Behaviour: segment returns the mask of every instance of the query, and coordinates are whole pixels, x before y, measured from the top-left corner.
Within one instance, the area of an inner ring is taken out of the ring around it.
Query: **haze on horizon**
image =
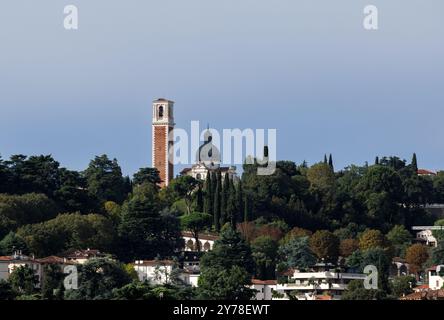
[[[312,164],[322,160],[325,153],[333,153],[336,170],[351,164],[373,163],[375,156],[396,155],[409,161],[413,152],[417,153],[420,167],[433,170],[444,169],[444,129],[442,122],[444,116],[444,19],[444,3],[440,0],[413,0],[371,1],[379,10],[379,31],[367,31],[362,27],[363,9],[370,1],[353,0],[324,1],[320,0],[227,0],[223,1],[193,0],[108,1],[102,0],[41,1],[9,0],[2,4],[0,15],[0,153],[4,160],[12,154],[52,154],[62,165],[75,170],[84,170],[95,155],[106,154],[119,160],[125,174],[133,174],[139,167],[151,166],[151,101],[162,96],[175,101],[175,120],[178,127],[189,129],[191,120],[200,120],[202,128],[208,123],[215,128],[277,128],[278,159]],[[66,31],[63,27],[63,7],[69,3],[79,8],[79,31]]]

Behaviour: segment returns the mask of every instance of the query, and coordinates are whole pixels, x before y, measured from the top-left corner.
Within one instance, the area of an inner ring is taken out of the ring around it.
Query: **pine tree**
[[[326,154],[324,154],[324,164],[328,164],[328,162]]]
[[[334,167],[333,163],[332,154],[330,154],[329,157],[328,163],[332,171],[334,171]]]
[[[411,163],[412,169],[416,172],[418,171],[417,158],[416,153],[413,153],[412,161]]]

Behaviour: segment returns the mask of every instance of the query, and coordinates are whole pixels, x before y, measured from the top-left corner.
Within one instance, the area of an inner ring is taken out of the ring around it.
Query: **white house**
[[[19,251],[10,256],[0,256],[0,280],[7,280],[13,271],[18,268],[22,266],[27,266],[33,270],[36,276],[38,283],[38,287],[42,277],[42,271],[41,264],[38,260],[33,257],[29,257],[24,255]]]
[[[291,275],[288,278],[288,283],[276,284],[276,292],[287,295],[291,294],[299,300],[312,300],[323,297],[329,296],[335,300],[339,300],[344,292],[347,288],[349,282],[353,280],[365,280],[366,274],[344,272],[344,271],[336,269],[330,265],[321,263],[317,264],[308,271],[293,270]]]
[[[421,242],[428,246],[431,246],[436,247],[437,245],[437,240],[433,235],[433,234],[432,230],[423,230],[419,232],[417,232],[416,237],[416,241]]]
[[[427,269],[429,285],[429,289],[432,290],[436,290],[443,289],[444,285],[444,266],[441,266],[440,270],[438,270],[440,266],[434,266],[428,269]]]
[[[213,249],[214,243],[219,237],[218,235],[209,233],[200,233],[199,236],[200,249],[205,252]],[[191,232],[185,232],[187,231],[183,232],[182,231],[182,236],[185,242],[185,251],[197,251],[197,247],[195,239],[192,234]]]
[[[174,266],[175,262],[171,260],[135,260],[134,268],[138,275],[140,281],[147,281],[153,284],[164,284],[170,282],[170,276]]]
[[[252,279],[250,288],[256,290],[255,300],[274,300],[273,297],[273,292],[275,292],[277,288],[277,281],[275,280],[264,280]]]

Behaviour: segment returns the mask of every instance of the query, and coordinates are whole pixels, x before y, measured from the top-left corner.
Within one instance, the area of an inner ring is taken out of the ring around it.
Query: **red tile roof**
[[[252,284],[259,285],[275,285],[277,284],[277,280],[266,280],[252,279],[251,282]]]
[[[436,173],[425,169],[418,169],[417,174],[422,175],[436,175]]]
[[[199,240],[212,240],[214,241],[219,239],[219,237],[217,234],[211,233],[199,233]],[[192,233],[187,231],[183,231],[182,234],[183,237],[189,237],[193,238],[193,237]]]

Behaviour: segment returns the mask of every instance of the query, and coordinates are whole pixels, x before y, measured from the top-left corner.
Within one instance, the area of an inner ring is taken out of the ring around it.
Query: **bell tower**
[[[173,158],[173,152],[171,151],[173,147],[173,141],[168,140],[170,133],[174,128],[174,119],[173,112],[174,102],[166,99],[158,99],[153,102],[153,112],[152,119],[153,117],[152,128],[152,166],[158,170],[161,181],[160,186],[164,187],[168,185],[174,174]]]

